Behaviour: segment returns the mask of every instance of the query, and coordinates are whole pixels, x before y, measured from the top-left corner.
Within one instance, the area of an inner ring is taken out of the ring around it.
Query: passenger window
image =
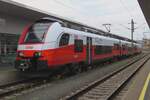
[[[110,46],[104,46],[96,45],[94,51],[95,51],[95,55],[106,54],[113,52],[112,51],[112,47]]]
[[[75,47],[75,50],[73,51],[78,52],[83,52],[83,40],[77,39],[75,39],[75,45],[74,43]]]
[[[95,55],[98,55],[103,53],[102,48],[102,46],[96,45],[94,51],[95,51]]]
[[[122,45],[122,49],[125,50],[126,50],[126,46],[124,45]]]
[[[120,48],[119,44],[114,44],[115,50],[119,50]]]
[[[69,41],[70,35],[66,33],[64,33],[61,37],[59,44],[59,46],[64,46],[69,44]]]

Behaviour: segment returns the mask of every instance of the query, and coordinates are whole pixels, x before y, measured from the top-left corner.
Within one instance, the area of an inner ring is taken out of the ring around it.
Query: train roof
[[[63,26],[63,30],[66,32],[71,33],[69,34],[80,35],[94,38],[98,38],[105,39],[113,41],[118,41],[120,39],[115,39],[115,38],[103,36],[102,35],[92,34],[88,32],[85,32],[71,29],[64,27]]]
[[[121,36],[106,32],[102,30],[95,28],[92,27],[78,22],[64,19],[59,18],[55,17],[45,17],[40,19],[45,19],[53,21],[58,22],[63,26],[69,28],[81,31],[86,32],[93,34],[95,34],[107,37],[114,39],[124,40],[125,41],[132,42],[136,43],[136,41],[132,41],[132,40]]]

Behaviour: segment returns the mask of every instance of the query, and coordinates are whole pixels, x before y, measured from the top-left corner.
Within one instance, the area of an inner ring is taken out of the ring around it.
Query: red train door
[[[92,62],[92,38],[91,37],[87,37],[86,51],[86,60],[87,64],[91,64]]]
[[[122,56],[122,43],[123,42],[119,41],[119,46],[120,56]]]

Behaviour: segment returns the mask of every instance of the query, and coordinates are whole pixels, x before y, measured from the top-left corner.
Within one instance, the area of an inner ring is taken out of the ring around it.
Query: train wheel
[[[84,72],[88,70],[88,65],[83,65],[82,68],[82,72]]]
[[[75,64],[69,64],[68,67],[70,76],[71,75],[76,74],[78,69],[76,68],[78,68],[77,64],[73,63]]]
[[[89,65],[87,69],[89,70],[93,69],[93,66],[91,65]]]

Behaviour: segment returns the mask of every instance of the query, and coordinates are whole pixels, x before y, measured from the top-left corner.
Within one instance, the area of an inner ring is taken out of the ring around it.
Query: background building
[[[7,61],[11,62],[15,59],[18,40],[19,36],[23,30],[24,27],[30,24],[36,20],[42,17],[46,16],[46,15],[32,9],[33,8],[28,8],[25,6],[21,4],[14,2],[10,0],[0,0],[0,62],[7,62]]]
[[[17,44],[19,36],[18,34],[10,34],[6,33],[8,34],[4,33],[0,33],[0,55],[5,55],[9,54],[14,53],[16,52]]]
[[[143,49],[146,50],[150,50],[150,39],[143,39]]]

